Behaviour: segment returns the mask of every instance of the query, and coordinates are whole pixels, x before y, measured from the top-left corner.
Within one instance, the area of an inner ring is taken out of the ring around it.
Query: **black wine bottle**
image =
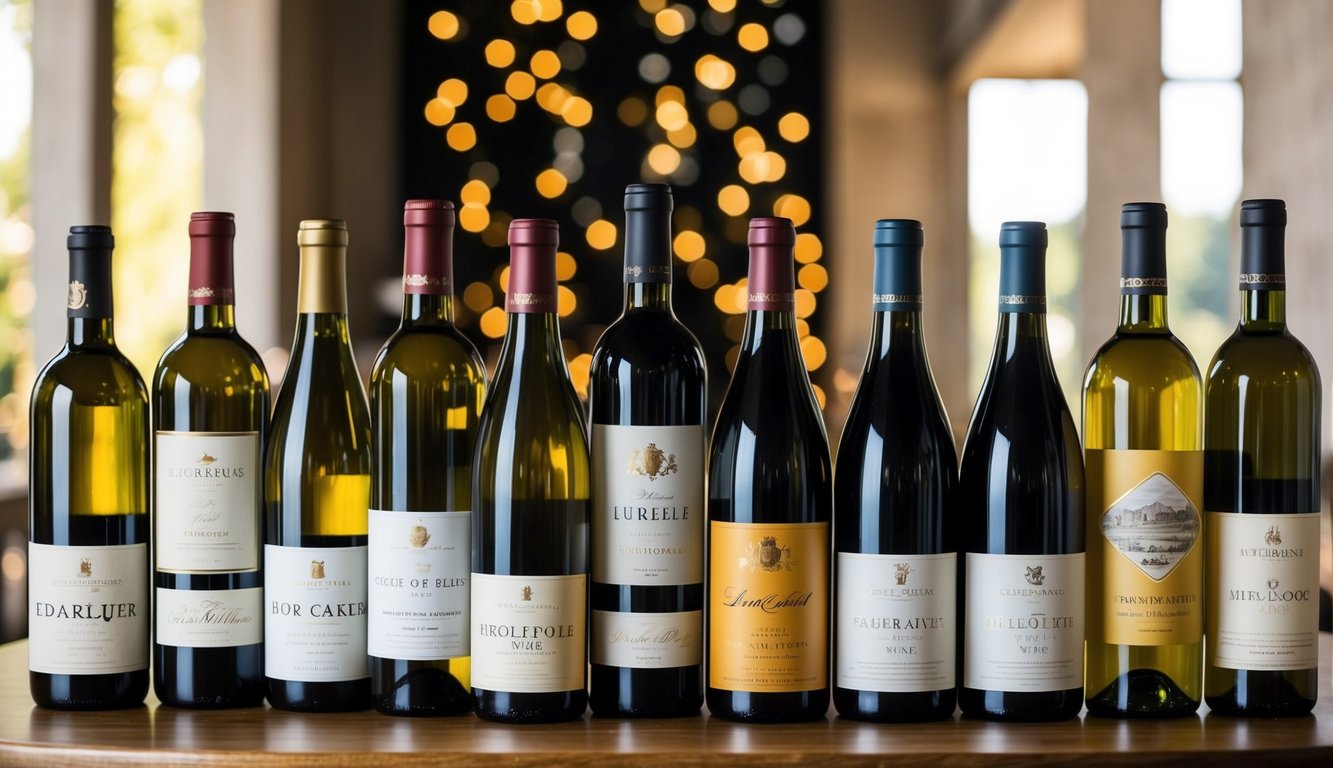
[[[953,521],[958,465],[951,429],[928,365],[921,320],[921,253],[924,238],[920,221],[880,220],[874,230],[873,324],[869,352],[839,446],[834,482],[835,502],[834,674],[833,701],[840,716],[873,721],[912,721],[950,717],[956,708],[956,599],[957,559]]]

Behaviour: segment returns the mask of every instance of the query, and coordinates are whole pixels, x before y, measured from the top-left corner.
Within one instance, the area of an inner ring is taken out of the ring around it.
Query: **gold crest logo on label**
[[[521,600],[526,602],[530,602],[533,597],[533,589],[529,586],[523,586],[521,593]]]
[[[321,560],[311,560],[310,577],[313,579],[324,579],[326,575],[325,570],[325,561]]]
[[[213,456],[205,452],[197,461],[197,463],[203,465],[207,466],[213,464],[218,460]]]
[[[912,571],[909,563],[895,563],[895,581],[897,585],[906,585],[907,583],[908,577]]]
[[[792,549],[786,545],[779,546],[775,536],[767,536],[762,538],[758,544],[751,544],[750,555],[739,558],[739,567],[743,570],[754,572],[760,570],[770,572],[785,571],[791,571],[796,563],[792,556]]]
[[[678,471],[678,467],[675,454],[664,451],[651,441],[645,448],[631,450],[626,471],[630,474],[646,477],[651,481],[656,479],[665,477]]]
[[[80,281],[74,280],[69,283],[67,302],[68,309],[75,310],[83,308],[86,304],[87,295],[86,292],[86,286]]]
[[[79,567],[79,576],[83,578],[87,578],[92,576],[92,563],[90,558],[82,558]]]
[[[1102,516],[1101,527],[1105,537],[1112,547],[1154,581],[1162,581],[1192,549],[1201,534],[1200,515],[1183,491],[1167,476],[1159,472],[1150,476],[1111,505]]]
[[[423,525],[417,524],[412,527],[409,532],[409,541],[412,547],[417,548],[423,548],[430,540],[431,536],[427,528]]]
[[[1045,576],[1043,573],[1043,566],[1027,566],[1025,577],[1028,583],[1035,586],[1039,586],[1044,584]]]
[[[1265,534],[1264,539],[1265,543],[1269,546],[1277,546],[1282,543],[1282,539],[1280,526],[1275,524],[1269,527]]]

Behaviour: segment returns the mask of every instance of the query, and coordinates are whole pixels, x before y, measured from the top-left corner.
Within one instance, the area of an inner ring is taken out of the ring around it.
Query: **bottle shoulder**
[[[183,384],[205,387],[234,387],[242,383],[269,389],[269,377],[261,356],[250,344],[237,334],[193,334],[186,332],[172,342],[162,354],[154,374],[154,391],[159,392]]]
[[[1285,387],[1295,385],[1305,386],[1316,392],[1320,391],[1320,375],[1313,356],[1301,341],[1286,330],[1278,333],[1251,333],[1239,328],[1220,345],[1209,366],[1205,385],[1210,389],[1217,386],[1238,387],[1242,379],[1247,387]]]
[[[377,354],[371,372],[372,387],[399,372],[411,380],[445,381],[450,380],[485,381],[485,366],[480,354],[469,339],[452,325],[399,328],[388,338]]]
[[[1201,389],[1202,381],[1198,366],[1187,348],[1175,335],[1168,333],[1160,335],[1117,334],[1104,343],[1090,361],[1084,376],[1084,393],[1102,389],[1125,387],[1158,391],[1183,384]]]
[[[66,346],[39,371],[33,386],[33,400],[50,399],[57,390],[65,389],[70,392],[75,403],[82,405],[105,406],[125,404],[147,404],[148,394],[144,381],[131,361],[115,347],[73,348]]]
[[[696,337],[673,313],[657,310],[640,310],[623,314],[604,331],[595,346],[590,369],[592,378],[605,377],[616,378],[625,370],[646,375],[665,369],[691,368],[704,373],[706,366],[702,348]]]

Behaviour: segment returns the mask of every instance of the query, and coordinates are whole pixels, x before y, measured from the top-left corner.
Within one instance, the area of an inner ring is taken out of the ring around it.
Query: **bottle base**
[[[1217,694],[1204,693],[1211,714],[1230,717],[1269,718],[1300,717],[1309,714],[1317,703],[1318,679],[1316,670],[1273,671],[1225,670],[1209,668],[1207,690],[1222,690]],[[1215,677],[1228,672],[1230,678],[1219,682]]]
[[[573,721],[581,718],[587,710],[587,695],[585,690],[551,693],[515,693],[491,691],[473,688],[473,711],[480,719],[490,722],[510,724],[541,724]]]
[[[314,713],[363,711],[370,708],[370,679],[366,678],[350,681],[328,682],[303,682],[266,678],[266,698],[273,708],[286,711]]]
[[[706,696],[710,717],[738,722],[759,723],[791,723],[812,721],[827,718],[829,699],[828,689],[788,693],[765,693],[721,690],[709,687]]]
[[[855,721],[882,723],[908,723],[925,722],[952,718],[957,708],[957,692],[954,688],[926,692],[892,693],[865,691],[835,687],[833,691],[833,703],[839,717]]]
[[[400,717],[447,717],[466,714],[472,711],[471,691],[446,669],[435,667],[422,667],[396,676],[392,669],[377,675],[376,665],[372,662],[372,707],[381,714]]]
[[[148,690],[149,675],[147,669],[123,673],[88,675],[74,675],[52,674],[30,671],[30,692],[35,704],[46,709],[73,711],[124,709],[143,706]]]
[[[1007,722],[1051,722],[1071,719],[1078,716],[1084,705],[1083,687],[1060,691],[1030,692],[986,691],[968,688],[960,688],[959,703],[963,715],[968,718]]]
[[[1167,719],[1185,717],[1195,714],[1200,706],[1200,701],[1189,697],[1170,677],[1155,669],[1136,669],[1119,676],[1100,692],[1088,698],[1086,702],[1088,714],[1100,717],[1135,719]]]

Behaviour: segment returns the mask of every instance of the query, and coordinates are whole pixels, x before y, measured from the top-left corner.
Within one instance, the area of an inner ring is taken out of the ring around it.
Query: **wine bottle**
[[[677,319],[671,307],[671,188],[663,184],[634,184],[625,189],[625,298],[623,314],[603,334],[592,355],[589,395],[593,481],[590,704],[594,714],[627,717],[681,716],[697,713],[702,703],[704,426],[706,418],[706,368],[700,343]]]
[[[1002,225],[998,331],[993,356],[971,419],[960,463],[960,566],[962,641],[960,706],[964,715],[1000,720],[1057,720],[1076,716],[1083,705],[1084,629],[1084,469],[1076,429],[1053,368],[1046,328],[1045,263],[1047,232],[1042,222],[1008,222]]]
[[[62,709],[103,709],[140,705],[147,694],[149,657],[148,454],[149,407],[146,386],[129,360],[118,349],[114,341],[111,256],[114,242],[109,226],[72,226],[67,241],[70,259],[66,345],[38,374],[31,395],[29,526],[29,663],[31,696],[39,706]]]
[[[556,252],[559,226],[551,220],[517,219],[510,223],[511,262],[506,302],[508,325],[494,379],[483,406],[473,467],[473,511],[471,607],[472,696],[475,713],[485,720],[520,723],[552,722],[580,718],[586,710],[587,543],[590,508],[590,459],[583,409],[571,383],[563,353],[557,315]]]
[[[794,309],[794,228],[787,218],[760,218],[750,220],[748,310],[740,354],[720,409],[709,450],[708,485],[708,683],[706,697],[710,714],[720,718],[757,722],[787,722],[823,718],[828,710],[830,534],[832,483],[828,440],[799,346]]]
[[[1083,392],[1083,434],[1085,443],[1087,564],[1085,689],[1089,714],[1129,717],[1173,717],[1195,713],[1202,698],[1203,578],[1203,523],[1200,511],[1203,496],[1202,385],[1198,369],[1185,346],[1171,332],[1167,322],[1166,209],[1161,203],[1130,203],[1121,207],[1122,265],[1119,323],[1114,335],[1095,354],[1085,376]]]
[[[926,720],[953,716],[956,705],[956,599],[957,561],[953,517],[958,464],[951,430],[928,364],[921,322],[921,252],[924,234],[918,220],[878,220],[874,230],[873,323],[868,355],[840,442],[835,474],[834,703],[841,717],[882,722]]]
[[[1240,208],[1242,317],[1236,330],[1218,349],[1206,377],[1204,433],[1204,504],[1208,514],[1207,582],[1209,586],[1205,699],[1213,714],[1272,717],[1306,714],[1317,700],[1321,426],[1321,382],[1313,357],[1286,327],[1284,233],[1287,217],[1282,200],[1245,200]]]
[[[265,670],[268,702],[275,708],[302,711],[350,711],[371,706],[367,654],[367,543],[371,456],[371,435],[368,405],[348,339],[345,262],[348,238],[345,223],[339,220],[305,220],[299,225],[300,273],[295,339],[274,411],[265,464],[266,531],[264,565],[266,577]]]
[[[233,246],[235,223],[231,213],[194,213],[189,224],[190,245],[189,312],[187,330],[167,348],[157,366],[152,391],[154,431],[154,691],[163,704],[187,707],[232,707],[257,705],[263,701],[263,595],[260,553],[262,536],[262,478],[260,470],[269,413],[269,380],[260,356],[237,333],[234,311]]]
[[[369,524],[369,587],[368,648],[373,704],[381,713],[417,716],[470,712],[469,659],[469,587],[471,544],[471,462],[485,384],[484,365],[476,349],[454,325],[452,251],[455,210],[451,202],[435,200],[409,200],[404,209],[405,235],[402,320],[376,357],[370,387],[373,459]]]

